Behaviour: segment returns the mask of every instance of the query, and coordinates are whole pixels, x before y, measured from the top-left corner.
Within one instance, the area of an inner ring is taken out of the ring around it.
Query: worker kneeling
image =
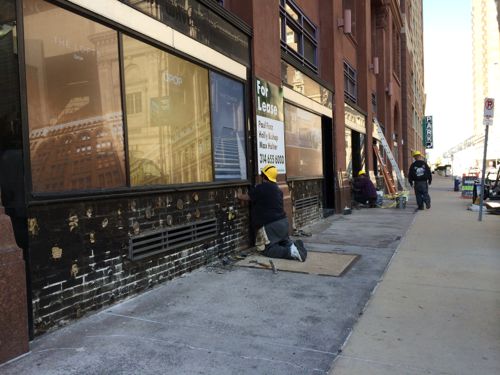
[[[298,240],[294,242],[289,238],[289,225],[287,217],[283,207],[283,194],[276,183],[278,172],[276,166],[269,164],[261,169],[262,183],[255,186],[250,189],[248,194],[238,194],[238,199],[251,202],[253,224],[256,230],[256,247],[264,255],[273,258],[293,259],[303,262],[306,260],[307,252],[302,241]]]
[[[368,204],[370,208],[376,207],[377,197],[377,193],[376,189],[374,185],[363,169],[358,173],[358,177],[354,179],[353,184],[353,188],[354,200],[359,203],[364,204]]]

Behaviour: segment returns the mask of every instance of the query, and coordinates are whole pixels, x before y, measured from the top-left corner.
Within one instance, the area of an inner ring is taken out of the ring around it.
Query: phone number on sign
[[[284,164],[285,162],[284,156],[282,155],[275,155],[259,154],[259,161],[260,163],[269,164]]]

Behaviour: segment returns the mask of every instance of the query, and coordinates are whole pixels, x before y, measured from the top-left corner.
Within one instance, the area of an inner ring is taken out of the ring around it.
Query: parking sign
[[[494,98],[485,98],[484,103],[484,114],[483,121],[484,125],[489,126],[493,125],[494,109]]]

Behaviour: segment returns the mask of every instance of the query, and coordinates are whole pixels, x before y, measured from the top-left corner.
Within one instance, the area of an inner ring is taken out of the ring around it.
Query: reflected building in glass
[[[90,20],[80,17],[58,7],[40,0],[25,0],[24,5],[24,24],[26,60],[26,71],[30,148],[33,190],[37,192],[49,192],[75,190],[88,190],[125,186],[125,169],[123,127],[120,94],[119,65],[117,39],[117,32]]]

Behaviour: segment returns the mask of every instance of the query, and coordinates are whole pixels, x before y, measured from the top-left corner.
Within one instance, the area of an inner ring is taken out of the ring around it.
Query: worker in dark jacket
[[[377,195],[376,189],[374,185],[364,170],[358,172],[358,176],[353,182],[353,186],[354,200],[359,203],[364,204],[368,204],[370,208],[376,207]]]
[[[415,160],[410,166],[408,174],[408,179],[410,186],[414,187],[414,189],[418,207],[419,211],[424,209],[424,202],[428,210],[431,206],[431,199],[428,193],[428,186],[431,185],[432,179],[432,174],[430,169],[427,163],[423,159],[422,154],[418,151],[414,151],[412,154]]]
[[[307,252],[302,241],[298,240],[294,242],[289,239],[289,225],[287,217],[283,207],[283,194],[276,183],[278,173],[277,168],[273,165],[267,164],[261,171],[262,183],[250,189],[248,194],[238,194],[238,199],[246,201],[250,201],[252,205],[252,219],[256,232],[256,247],[264,255],[273,258],[295,259],[304,262],[307,256]]]

